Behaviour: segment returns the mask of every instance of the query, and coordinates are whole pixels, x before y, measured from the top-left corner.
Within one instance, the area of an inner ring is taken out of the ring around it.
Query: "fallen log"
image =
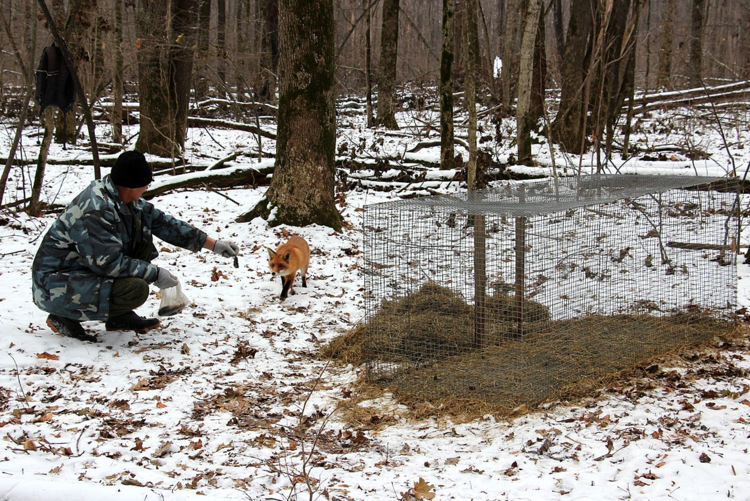
[[[271,139],[276,140],[276,134],[267,131],[252,125],[224,120],[199,117],[188,117],[188,127],[210,127],[227,129],[243,131],[262,136]]]
[[[719,244],[701,243],[685,242],[681,242],[671,241],[667,243],[667,247],[680,249],[687,250],[722,250],[736,252],[736,245],[730,244],[725,245]]]
[[[677,91],[646,94],[633,99],[633,112],[639,114],[647,113],[657,109],[670,109],[682,106],[691,106],[708,103],[720,103],[733,102],[750,94],[750,81],[743,81],[712,87],[702,87]],[[625,101],[624,110],[629,106],[629,102]]]
[[[155,196],[180,189],[193,188],[225,188],[245,185],[260,186],[268,185],[270,181],[269,175],[274,171],[274,160],[268,161],[250,166],[239,166],[217,170],[187,173],[170,176],[160,176],[144,194],[144,198],[149,199]]]

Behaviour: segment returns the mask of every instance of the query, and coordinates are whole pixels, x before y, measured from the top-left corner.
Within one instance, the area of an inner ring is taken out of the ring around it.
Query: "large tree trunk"
[[[555,53],[557,57],[558,63],[562,61],[565,48],[565,42],[563,18],[562,0],[553,0],[553,29],[555,44]]]
[[[371,64],[372,60],[371,53],[371,20],[372,16],[370,7],[368,4],[368,0],[363,0],[363,6],[367,11],[366,15],[365,38],[365,75],[367,128],[374,126],[374,122],[372,99],[372,71]]]
[[[112,83],[113,91],[113,104],[111,118],[113,143],[122,144],[123,140],[122,134],[124,81],[123,80],[123,57],[122,46],[123,42],[122,31],[122,0],[114,0],[115,6],[113,37],[114,43],[114,66]]]
[[[159,0],[139,0],[137,13],[136,32],[140,45],[137,52],[138,60],[140,114],[140,129],[136,149],[142,152],[170,158],[176,150],[173,140],[175,110],[170,107],[170,87],[168,83],[168,58],[169,36],[167,29],[167,2]]]
[[[263,102],[272,103],[276,101],[276,88],[277,84],[276,77],[278,73],[279,57],[279,9],[278,0],[265,0],[265,6],[263,13],[260,42],[261,42],[258,81],[256,85],[259,100]]]
[[[613,3],[611,14],[608,19],[604,19],[600,29],[604,31],[604,37],[602,46],[600,50],[601,60],[597,66],[596,80],[597,84],[592,100],[591,108],[594,119],[594,136],[597,147],[610,134],[613,123],[613,114],[619,115],[620,109],[614,110],[620,103],[612,102],[617,99],[622,81],[620,68],[624,68],[628,61],[622,57],[623,43],[631,0],[621,0]]]
[[[663,20],[659,27],[660,45],[659,52],[657,76],[657,88],[661,88],[672,89],[672,60],[674,40],[674,22],[675,0],[667,0],[664,4]]]
[[[454,167],[454,145],[453,82],[454,40],[454,0],[443,0],[442,25],[442,44],[440,78],[440,114],[441,136],[441,160],[440,165],[441,169],[450,169]]]
[[[336,138],[335,97],[333,0],[279,0],[279,70],[280,82],[276,164],[273,179],[264,199],[250,212],[240,217],[241,222],[258,216],[267,217],[272,226],[284,224],[295,226],[318,224],[328,226],[338,231],[342,228],[342,218],[335,206],[334,194],[335,178],[335,142]]]
[[[537,25],[537,34],[534,48],[533,71],[532,77],[531,100],[529,115],[530,119],[535,123],[539,121],[543,116],[544,112],[545,88],[547,72],[546,45],[545,41],[546,37],[544,9],[543,6],[539,10],[539,19]]]
[[[399,129],[395,117],[395,94],[398,47],[400,0],[383,0],[380,67],[378,86],[378,101],[377,124],[390,129]]]
[[[510,114],[517,89],[515,84],[518,78],[519,64],[519,49],[521,28],[527,11],[528,0],[508,0],[508,6],[505,19],[504,40],[502,56],[501,91],[501,97],[504,115]]]
[[[531,139],[530,132],[535,124],[535,120],[531,113],[531,102],[534,67],[534,58],[541,6],[541,0],[529,0],[528,9],[525,19],[520,52],[518,84],[517,127],[517,154],[519,163],[529,163],[531,159]]]
[[[594,15],[598,0],[573,0],[571,6],[571,12],[565,49],[561,70],[562,78],[561,96],[559,109],[552,127],[554,137],[564,150],[571,152],[580,152],[585,132],[585,118],[582,113],[583,107],[583,90],[587,72],[589,52],[593,30]]]
[[[249,24],[249,13],[246,8],[249,6],[249,0],[238,0],[236,4],[235,17],[234,15],[236,39],[236,56],[236,95],[238,101],[245,101],[247,95],[248,74],[247,56],[249,46],[246,26]]]
[[[464,0],[464,49],[466,69],[465,86],[465,100],[468,116],[468,134],[469,160],[467,166],[467,189],[472,190],[477,186],[477,116],[476,103],[477,71],[479,52],[478,31],[477,22],[478,0]]]
[[[606,87],[607,92],[604,98],[604,106],[606,110],[606,148],[607,158],[610,158],[614,139],[614,129],[621,115],[625,99],[630,96],[634,86],[635,68],[635,53],[638,27],[643,0],[634,0],[630,9],[630,0],[619,2],[613,13],[612,20],[612,36],[606,44],[615,49],[607,53],[606,67],[609,71],[606,77],[607,83]]]
[[[172,17],[172,35],[169,39],[173,41],[170,50],[170,84],[174,90],[169,94],[173,97],[174,102],[172,106],[175,111],[175,143],[183,150],[187,128],[188,112],[192,77],[194,50],[197,40],[198,6],[198,0],[173,0]]]
[[[216,0],[217,20],[217,54],[218,58],[217,73],[219,84],[223,90],[222,94],[224,95],[228,94],[227,77],[226,79],[227,68],[226,33],[226,0]]]
[[[211,0],[199,0],[199,5],[197,43],[197,58],[195,62],[194,85],[195,99],[200,101],[208,97],[209,93],[209,68],[210,46],[209,48],[210,36]]]
[[[698,87],[703,85],[702,72],[702,56],[705,12],[707,0],[692,0],[691,17],[691,33],[689,47],[689,53],[688,70],[689,84],[693,87]]]
[[[136,147],[141,152],[167,157],[178,155],[184,144],[187,127],[187,116],[192,74],[193,47],[197,42],[196,24],[198,19],[198,5],[196,0],[176,0],[172,2],[172,12],[167,12],[166,3],[154,0],[140,0],[137,27],[140,32],[141,45],[138,52],[139,92],[141,115],[140,132]],[[171,17],[172,31],[166,30],[168,13]]]

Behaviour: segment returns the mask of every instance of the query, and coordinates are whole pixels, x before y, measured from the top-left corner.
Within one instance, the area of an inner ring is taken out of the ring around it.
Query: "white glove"
[[[213,252],[227,258],[237,256],[239,252],[239,247],[233,242],[229,241],[217,240],[213,249]]]
[[[178,285],[179,281],[176,277],[167,270],[163,268],[158,268],[158,273],[156,281],[154,282],[156,286],[160,289],[165,289],[173,287]]]

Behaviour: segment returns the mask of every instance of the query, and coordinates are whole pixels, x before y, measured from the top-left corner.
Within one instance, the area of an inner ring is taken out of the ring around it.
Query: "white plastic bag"
[[[158,313],[159,316],[172,316],[177,314],[183,310],[190,302],[186,295],[182,292],[181,284],[178,282],[176,286],[164,289],[161,292],[161,301]]]

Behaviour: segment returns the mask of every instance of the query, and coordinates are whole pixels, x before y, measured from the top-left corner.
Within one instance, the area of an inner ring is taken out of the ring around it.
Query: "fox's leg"
[[[302,285],[303,287],[307,287],[306,280],[306,274],[307,270],[306,269],[301,272]]]
[[[282,285],[282,291],[280,297],[282,301],[286,299],[292,282],[291,280],[287,280],[288,277],[281,277]]]

